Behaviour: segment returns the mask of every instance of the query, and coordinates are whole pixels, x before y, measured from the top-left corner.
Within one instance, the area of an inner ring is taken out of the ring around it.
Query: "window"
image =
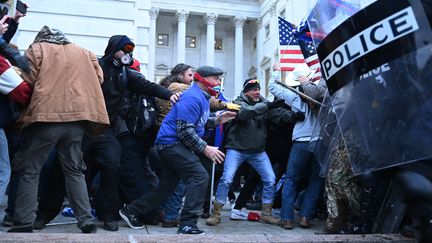
[[[266,38],[269,38],[270,36],[270,26],[268,23],[265,27],[265,34]]]
[[[169,35],[167,34],[158,34],[157,41],[157,45],[164,46],[168,46],[169,42]]]
[[[223,49],[223,43],[222,39],[215,39],[215,45],[214,49],[217,50],[222,51]]]
[[[252,50],[256,50],[257,48],[257,39],[255,36],[252,41]]]
[[[196,37],[194,36],[186,36],[186,47],[189,48],[196,48]]]

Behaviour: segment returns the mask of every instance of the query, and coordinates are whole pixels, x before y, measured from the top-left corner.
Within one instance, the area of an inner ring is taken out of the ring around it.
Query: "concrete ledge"
[[[119,233],[113,234],[70,234],[48,233],[34,233],[30,234],[22,233],[2,233],[0,237],[1,242],[62,242],[128,242],[132,243],[145,242],[168,242],[172,243],[177,242],[258,242],[343,242],[396,242],[401,243],[410,242],[416,242],[412,239],[406,238],[400,235],[385,235],[381,234],[361,235],[323,235],[293,236],[269,234],[253,234],[245,235],[231,234],[209,235],[201,235],[197,236],[185,235],[148,234],[123,234]]]

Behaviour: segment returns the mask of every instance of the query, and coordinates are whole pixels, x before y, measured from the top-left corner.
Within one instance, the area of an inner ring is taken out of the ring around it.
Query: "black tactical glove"
[[[296,121],[303,122],[305,120],[305,116],[303,112],[295,112],[292,114],[292,118]]]
[[[24,72],[29,73],[30,69],[28,61],[26,57],[22,56],[18,50],[11,47],[8,44],[3,38],[0,38],[0,54],[10,61],[12,65],[21,68]]]
[[[284,99],[278,99],[276,100],[268,103],[268,107],[269,109],[273,109],[281,107],[284,105],[285,101]]]

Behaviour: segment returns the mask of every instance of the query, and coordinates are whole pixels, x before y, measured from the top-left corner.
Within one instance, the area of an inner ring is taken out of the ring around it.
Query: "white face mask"
[[[118,67],[124,66],[128,66],[132,65],[133,61],[132,53],[125,53],[127,54],[123,54],[120,58],[116,55],[118,54],[115,55],[113,60],[113,64]]]

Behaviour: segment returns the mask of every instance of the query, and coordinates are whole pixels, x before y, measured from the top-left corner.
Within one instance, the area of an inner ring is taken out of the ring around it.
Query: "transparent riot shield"
[[[432,32],[420,1],[402,0],[397,1],[387,0],[379,0],[356,12],[344,20],[332,18],[336,22],[326,29],[315,28],[315,36],[320,36],[318,50],[323,75],[327,82],[331,98],[331,105],[341,132],[355,174],[359,174],[426,159],[432,158],[432,70],[432,43]],[[315,21],[319,24],[319,20],[316,16]],[[327,19],[327,24],[333,21]]]
[[[333,111],[331,104],[331,98],[328,92],[323,100],[322,105],[319,112],[317,117],[318,121],[314,128],[312,137],[318,138],[315,142],[311,143],[311,149],[315,156],[321,167],[320,175],[324,177],[326,176],[330,165],[329,165],[331,157],[336,148],[337,144],[336,140],[340,137],[340,132],[338,132],[340,130],[337,126],[336,114]],[[339,136],[335,134],[336,132]]]

